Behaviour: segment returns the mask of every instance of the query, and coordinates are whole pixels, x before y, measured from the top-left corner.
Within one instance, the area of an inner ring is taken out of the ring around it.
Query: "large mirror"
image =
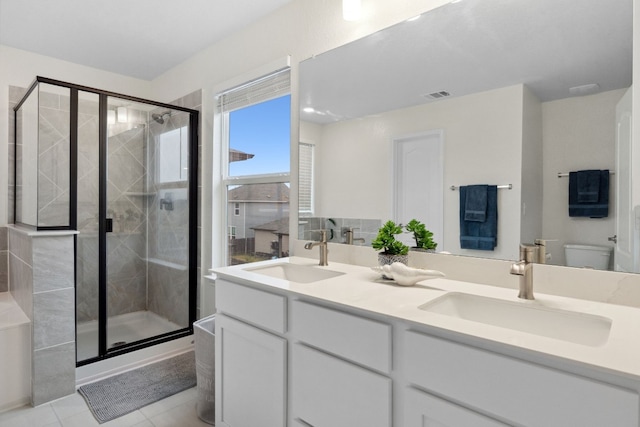
[[[632,74],[632,0],[459,0],[300,63],[300,141],[307,157],[312,146],[313,167],[302,172],[314,182],[300,213],[301,223],[324,222],[328,218],[402,220],[399,198],[405,168],[413,168],[411,181],[429,194],[428,203],[437,205],[442,217],[417,217],[437,233],[438,250],[464,255],[502,259],[517,259],[519,243],[547,238],[548,263],[566,266],[565,244],[601,245],[612,248],[609,269],[615,269],[619,249],[610,238],[617,234],[618,245],[629,249],[637,237],[627,225],[637,201],[618,195],[618,188],[630,194],[630,184],[616,182],[629,176],[629,171],[617,172],[616,125],[629,99]],[[460,244],[459,187],[476,184],[498,185],[498,243],[493,250],[463,249]],[[570,217],[568,213],[569,172],[594,169],[611,170],[607,218]],[[416,140],[438,139],[441,148],[427,162],[411,161],[411,151],[402,152],[398,146]],[[441,181],[431,191],[434,167]],[[627,271],[638,271],[636,267],[621,267]]]

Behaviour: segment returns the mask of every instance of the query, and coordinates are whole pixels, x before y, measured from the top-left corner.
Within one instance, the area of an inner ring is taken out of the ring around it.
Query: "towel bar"
[[[557,173],[557,177],[560,178],[565,177],[569,177],[569,173],[559,173],[561,172]],[[614,175],[616,173],[612,171],[609,172],[610,175]]]
[[[497,188],[500,189],[509,189],[509,190],[513,188],[512,184],[507,184],[503,185],[497,185]],[[451,187],[450,185],[450,190],[454,191],[458,189],[460,187],[452,185]]]

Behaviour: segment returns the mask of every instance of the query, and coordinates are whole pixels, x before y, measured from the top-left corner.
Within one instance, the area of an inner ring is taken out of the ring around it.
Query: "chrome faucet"
[[[357,228],[345,227],[344,227],[342,231],[342,233],[345,237],[345,243],[348,245],[353,245],[355,241],[356,242],[360,242],[362,243],[366,242],[364,238],[354,238],[354,233]]]
[[[304,247],[305,249],[310,250],[314,247],[318,245],[320,251],[319,266],[328,266],[328,255],[327,234],[327,230],[323,229],[319,232],[321,237],[319,242],[307,242]]]
[[[520,276],[519,281],[519,291],[518,298],[530,300],[534,300],[533,289],[533,265],[539,258],[539,254],[541,245],[529,244],[520,244],[520,260],[512,265],[509,273]]]

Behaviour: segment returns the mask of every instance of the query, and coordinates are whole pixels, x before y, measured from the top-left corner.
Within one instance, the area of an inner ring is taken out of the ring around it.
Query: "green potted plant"
[[[371,244],[374,249],[383,251],[378,253],[378,260],[380,265],[387,265],[396,262],[400,262],[406,265],[408,262],[408,255],[409,247],[400,241],[396,240],[395,236],[403,232],[403,226],[394,222],[389,220],[380,228],[376,237]]]
[[[437,243],[433,239],[433,234],[431,231],[427,230],[425,225],[416,219],[412,219],[405,227],[406,231],[411,232],[416,243],[414,248],[418,250],[434,251],[437,247]]]

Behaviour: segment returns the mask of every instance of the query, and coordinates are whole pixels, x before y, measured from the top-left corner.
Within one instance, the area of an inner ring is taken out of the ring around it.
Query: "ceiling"
[[[96,68],[146,80],[152,80],[207,47],[259,20],[293,0],[191,0],[185,1],[153,0],[0,0],[0,44]]]
[[[601,92],[631,86],[632,68],[632,0],[464,0],[457,3],[449,4],[424,14],[417,20],[400,24],[302,62],[300,68],[300,108],[313,107],[315,112],[300,115],[302,119],[319,123],[328,123],[436,101],[424,95],[445,90],[456,97],[522,83],[526,84],[543,102],[570,97],[569,88],[596,83]]]

